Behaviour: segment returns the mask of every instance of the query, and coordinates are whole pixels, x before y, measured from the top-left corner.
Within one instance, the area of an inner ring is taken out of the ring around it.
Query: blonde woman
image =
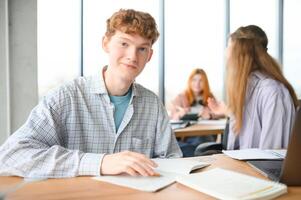
[[[197,114],[201,117],[207,119],[211,118],[210,111],[207,106],[207,101],[209,97],[214,98],[210,90],[208,79],[206,74],[203,69],[195,68],[191,73],[188,79],[187,86],[186,90],[178,95],[171,103],[170,114],[171,119],[175,120],[179,119],[188,113],[193,113]]]
[[[253,25],[241,27],[231,34],[228,42],[227,53],[227,77],[226,81],[227,93],[227,105],[221,102],[217,102],[213,99],[208,99],[208,105],[211,110],[218,114],[224,113],[230,117],[230,126],[227,147],[229,149],[260,148],[265,149],[272,149],[287,148],[295,113],[298,103],[296,95],[291,85],[282,74],[279,64],[271,57],[267,51],[268,40],[266,34],[260,27]]]

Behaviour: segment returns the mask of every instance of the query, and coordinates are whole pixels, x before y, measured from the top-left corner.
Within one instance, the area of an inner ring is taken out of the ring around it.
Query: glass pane
[[[167,105],[174,97],[185,89],[189,75],[194,68],[201,68],[205,70],[208,76],[210,86],[212,91],[216,98],[221,99],[223,96],[224,82],[223,78],[224,70],[224,51],[225,41],[224,5],[218,0],[205,0],[201,1],[197,0],[183,1],[166,0],[165,5],[165,62],[166,99]]]
[[[38,3],[38,77],[39,97],[43,96],[50,89],[59,85],[68,80],[71,80],[79,75],[80,63],[80,0],[39,0]]]
[[[122,8],[127,9],[133,9],[150,13],[155,19],[158,26],[159,20],[159,1],[151,0],[101,0],[103,1],[95,0],[85,0],[84,3],[84,75],[91,75],[99,72],[102,67],[108,64],[107,55],[102,49],[102,38],[105,32],[106,28],[106,20],[115,12]],[[154,52],[153,56],[150,62],[146,66],[143,72],[138,76],[136,81],[157,94],[158,94],[158,41],[153,45]]]
[[[278,34],[277,27],[277,1],[273,0],[230,0],[230,31],[231,33],[241,26],[251,25],[252,24],[260,26],[266,33],[268,37],[269,41],[268,47],[268,51],[273,57],[277,59],[278,55],[277,50],[278,49],[277,42],[277,32]]]
[[[283,67],[284,73],[286,77],[293,86],[297,94],[299,99],[301,99],[301,83],[300,79],[301,69],[301,37],[300,39],[301,32],[301,28],[298,24],[297,19],[301,19],[301,12],[300,14],[301,6],[301,1],[297,0],[292,0],[288,1],[284,1],[284,48],[283,63]]]

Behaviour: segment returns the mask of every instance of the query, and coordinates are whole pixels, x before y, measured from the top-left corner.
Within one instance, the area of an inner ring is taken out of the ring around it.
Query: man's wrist
[[[99,176],[100,174],[101,165],[104,154],[86,153],[85,152],[80,161],[80,162],[78,174],[80,176],[90,175],[95,176]]]
[[[105,157],[109,154],[103,154],[101,161],[100,159],[100,163],[99,174],[102,175],[103,175],[103,171],[102,168],[103,170],[103,165]]]

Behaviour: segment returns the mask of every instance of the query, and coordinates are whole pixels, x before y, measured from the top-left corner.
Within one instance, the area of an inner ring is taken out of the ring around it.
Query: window
[[[63,82],[71,80],[80,75],[80,4],[80,0],[39,0],[38,3],[38,78],[39,98],[48,92],[48,90],[62,84]]]
[[[298,19],[301,19],[301,13],[299,12],[301,8],[301,2],[297,0],[284,1],[284,45],[283,66],[284,74],[288,80],[293,86],[296,92],[299,99],[301,98],[301,84],[300,80],[301,68],[301,41],[300,37],[301,33],[301,28],[298,24]]]
[[[225,39],[224,6],[219,0],[208,0],[198,1],[200,0],[183,1],[165,0],[165,76],[166,86],[165,95],[167,104],[178,94],[186,88],[188,77],[193,68],[201,68],[206,71],[211,89],[216,98],[221,99],[223,95],[224,82],[223,78],[224,70],[224,43]]]
[[[103,66],[108,64],[107,56],[102,49],[102,38],[105,32],[106,28],[106,20],[115,12],[122,8],[127,9],[129,8],[146,12],[150,13],[154,17],[156,21],[158,26],[159,20],[158,18],[159,14],[159,1],[149,0],[101,0],[103,1],[95,0],[85,0],[83,8],[84,18],[84,74],[85,76],[94,74],[99,73]],[[136,81],[144,86],[149,89],[158,94],[158,45],[158,41],[153,45],[154,54],[150,62],[146,66],[142,73],[138,76]]]
[[[231,33],[241,26],[252,25],[250,24],[256,25],[262,28],[266,33],[268,37],[269,41],[268,47],[268,51],[273,57],[277,59],[278,54],[277,49],[278,49],[277,42],[277,32],[278,34],[277,25],[277,1],[273,0],[263,0],[265,1],[259,0],[230,0],[230,31]]]
[[[225,33],[225,1],[216,0],[197,0],[183,1],[165,0],[165,59],[165,95],[166,103],[170,102],[176,95],[185,89],[188,77],[192,69],[197,67],[202,68],[206,71],[212,91],[217,99],[222,99],[224,92],[224,50],[226,38]],[[38,0],[38,74],[39,96],[43,96],[48,90],[80,75],[81,51],[81,0]],[[83,63],[84,77],[100,72],[101,68],[108,63],[107,56],[103,51],[101,45],[106,26],[106,21],[113,13],[121,8],[131,8],[148,12],[154,17],[159,28],[159,20],[160,0],[83,0]],[[251,24],[259,25],[267,34],[269,39],[268,52],[277,59],[278,55],[278,1],[270,0],[230,0],[230,32],[235,31],[238,27]],[[295,89],[301,99],[301,85],[297,75],[301,73],[300,63],[301,43],[300,37],[301,29],[295,22],[301,15],[298,11],[301,7],[301,3],[297,0],[284,1],[284,42],[283,69],[284,73]],[[159,84],[159,40],[154,45],[154,54],[151,60],[136,81],[158,94]]]

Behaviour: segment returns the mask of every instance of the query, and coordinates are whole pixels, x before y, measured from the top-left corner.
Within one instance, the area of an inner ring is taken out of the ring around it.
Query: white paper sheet
[[[285,149],[275,150],[265,150],[254,148],[252,149],[233,150],[223,150],[223,153],[228,156],[235,159],[242,160],[251,160],[270,159],[276,159],[274,160],[280,159],[284,159],[286,154],[286,150]]]

